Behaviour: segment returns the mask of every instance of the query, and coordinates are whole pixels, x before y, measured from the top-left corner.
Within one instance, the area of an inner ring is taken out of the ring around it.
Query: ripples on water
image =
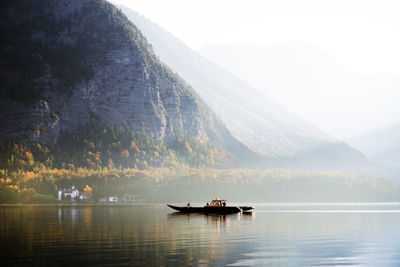
[[[180,266],[188,265],[197,266],[334,266],[400,266],[400,203],[322,203],[286,204],[257,204],[255,213],[228,215],[224,216],[192,214],[188,215],[176,213],[163,205],[107,206],[7,206],[0,207],[0,234],[1,266]]]

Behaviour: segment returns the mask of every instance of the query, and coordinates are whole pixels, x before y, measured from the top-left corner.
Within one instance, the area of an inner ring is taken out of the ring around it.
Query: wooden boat
[[[217,199],[212,200],[211,203],[203,207],[192,207],[188,204],[189,205],[185,207],[179,206],[175,206],[167,204],[167,206],[168,206],[173,209],[183,213],[195,213],[216,214],[227,214],[238,213],[244,211],[248,211],[252,209],[253,209],[253,207],[247,206],[238,206],[240,207],[232,206],[226,206],[226,200],[221,200],[217,198]]]
[[[175,206],[167,204],[167,206],[171,208],[180,212],[187,213],[203,213],[204,211],[204,207],[183,207]]]
[[[243,212],[244,211],[249,211],[253,209],[254,209],[254,207],[248,206],[241,206],[238,208],[241,208]]]

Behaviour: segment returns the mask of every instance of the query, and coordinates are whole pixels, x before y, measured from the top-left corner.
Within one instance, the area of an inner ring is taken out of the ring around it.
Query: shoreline
[[[385,202],[373,202],[362,201],[358,202],[253,202],[252,205],[267,206],[282,206],[286,207],[317,206],[391,206],[400,205],[400,202],[395,202],[391,201]],[[154,202],[136,202],[134,203],[36,203],[38,204],[32,203],[18,203],[14,204],[8,203],[0,203],[0,207],[9,207],[32,206],[48,206],[61,207],[92,206],[115,206],[161,206],[166,205],[166,203]],[[195,204],[200,204],[198,203],[192,203]]]

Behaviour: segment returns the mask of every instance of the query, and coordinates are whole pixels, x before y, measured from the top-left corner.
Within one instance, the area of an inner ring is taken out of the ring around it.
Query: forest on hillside
[[[67,188],[72,186],[72,181],[69,186],[61,182],[62,178],[58,173],[65,173],[74,177],[82,177],[92,172],[96,172],[100,179],[108,179],[106,173],[117,173],[122,169],[141,170],[152,168],[171,168],[175,169],[184,168],[220,168],[232,166],[235,162],[235,158],[230,154],[214,146],[208,142],[201,142],[197,138],[178,133],[172,138],[165,142],[149,138],[144,133],[135,133],[123,127],[114,127],[113,125],[92,121],[92,122],[73,131],[61,134],[57,144],[52,146],[41,144],[37,142],[29,143],[17,140],[0,140],[0,202],[46,202],[51,201],[51,196],[56,196],[57,188]]]
[[[400,187],[386,179],[362,175],[343,173],[335,171],[294,171],[279,169],[260,170],[250,169],[203,169],[186,167],[182,168],[150,168],[141,170],[131,168],[117,169],[113,168],[95,169],[82,168],[74,170],[57,168],[49,169],[45,168],[26,171],[13,172],[11,177],[0,178],[0,203],[61,203],[67,201],[56,201],[57,190],[74,186],[82,192],[89,193],[84,203],[96,203],[100,198],[130,194],[135,195],[137,201],[155,203],[177,202],[184,203],[188,201],[202,203],[216,197],[223,197],[234,202],[317,202],[400,201]],[[4,177],[5,171],[0,169],[0,175]]]
[[[255,201],[259,202],[272,201],[400,201],[400,187],[385,179],[375,177],[335,171],[294,171],[279,169],[252,169],[240,168],[240,162],[232,155],[206,142],[202,142],[195,138],[179,134],[167,141],[163,142],[152,139],[140,133],[134,133],[122,127],[117,128],[111,125],[92,121],[89,125],[80,127],[73,132],[61,134],[58,144],[51,146],[43,145],[39,143],[25,143],[14,140],[0,140],[0,203],[61,203],[57,199],[57,191],[74,186],[89,197],[83,202],[92,204],[102,198],[114,195],[134,194],[138,199],[148,202],[167,202],[204,201],[220,195],[234,201]]]

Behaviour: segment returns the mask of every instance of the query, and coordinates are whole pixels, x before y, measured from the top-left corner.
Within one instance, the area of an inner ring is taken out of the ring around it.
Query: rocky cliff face
[[[234,139],[229,132],[186,83],[164,66],[154,54],[152,48],[137,28],[119,11],[106,1],[80,0],[38,1],[19,0],[0,3],[0,27],[2,34],[0,41],[0,136],[29,139],[51,144],[56,143],[60,132],[69,131],[94,119],[112,123],[118,126],[124,126],[133,131],[138,131],[161,140],[173,136],[178,132],[197,137],[202,140],[207,140],[228,150],[248,150]]]

